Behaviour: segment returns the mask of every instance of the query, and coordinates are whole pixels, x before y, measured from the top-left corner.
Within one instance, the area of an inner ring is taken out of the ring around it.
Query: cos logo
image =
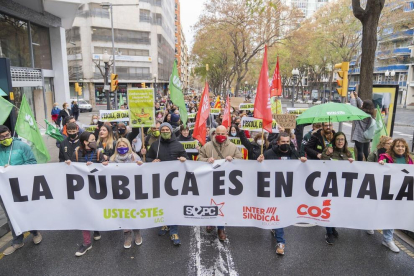
[[[301,204],[297,209],[297,213],[302,216],[304,216],[308,215],[315,218],[319,218],[326,219],[330,218],[330,209],[332,208],[328,207],[331,205],[330,200],[326,200],[323,202],[323,206],[322,208],[317,206],[309,206],[305,204]]]

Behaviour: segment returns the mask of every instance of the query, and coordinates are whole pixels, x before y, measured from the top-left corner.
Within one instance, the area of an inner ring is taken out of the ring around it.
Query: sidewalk
[[[414,109],[407,108],[407,109],[397,107],[396,113],[395,124],[395,125],[402,126],[414,126]]]

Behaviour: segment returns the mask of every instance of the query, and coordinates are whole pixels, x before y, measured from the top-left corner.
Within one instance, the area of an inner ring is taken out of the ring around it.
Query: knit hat
[[[172,115],[171,113],[171,122],[176,123],[180,120],[180,115],[178,114],[173,113]]]
[[[162,128],[166,126],[167,127],[170,129],[171,133],[173,132],[173,128],[172,127],[169,123],[165,122],[161,124],[159,130],[161,131]]]

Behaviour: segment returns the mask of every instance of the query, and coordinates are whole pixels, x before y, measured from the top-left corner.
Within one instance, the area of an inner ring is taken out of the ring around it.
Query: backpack
[[[375,134],[376,130],[376,119],[375,121],[372,117],[371,120],[369,127],[365,130],[363,134],[365,139],[370,140],[372,140]]]

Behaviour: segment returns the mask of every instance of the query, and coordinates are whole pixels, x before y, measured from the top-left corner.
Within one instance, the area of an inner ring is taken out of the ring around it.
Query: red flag
[[[272,83],[271,86],[271,97],[277,96],[281,96],[282,94],[282,87],[280,71],[279,62],[279,57],[277,57],[277,62],[273,77]]]
[[[196,139],[203,145],[206,143],[206,125],[207,119],[210,113],[209,91],[209,87],[207,81],[201,98],[201,99],[199,107],[196,118],[196,122],[194,127],[193,138]]]
[[[214,108],[221,108],[220,96],[217,96],[214,106]]]
[[[229,95],[227,95],[226,106],[224,111],[222,125],[226,127],[227,128],[231,125],[230,114],[230,104]]]
[[[268,74],[267,51],[267,46],[266,44],[264,55],[263,62],[259,78],[257,89],[256,97],[254,105],[254,117],[263,120],[263,128],[270,133],[272,132],[272,118],[270,98],[270,90],[268,78]]]

